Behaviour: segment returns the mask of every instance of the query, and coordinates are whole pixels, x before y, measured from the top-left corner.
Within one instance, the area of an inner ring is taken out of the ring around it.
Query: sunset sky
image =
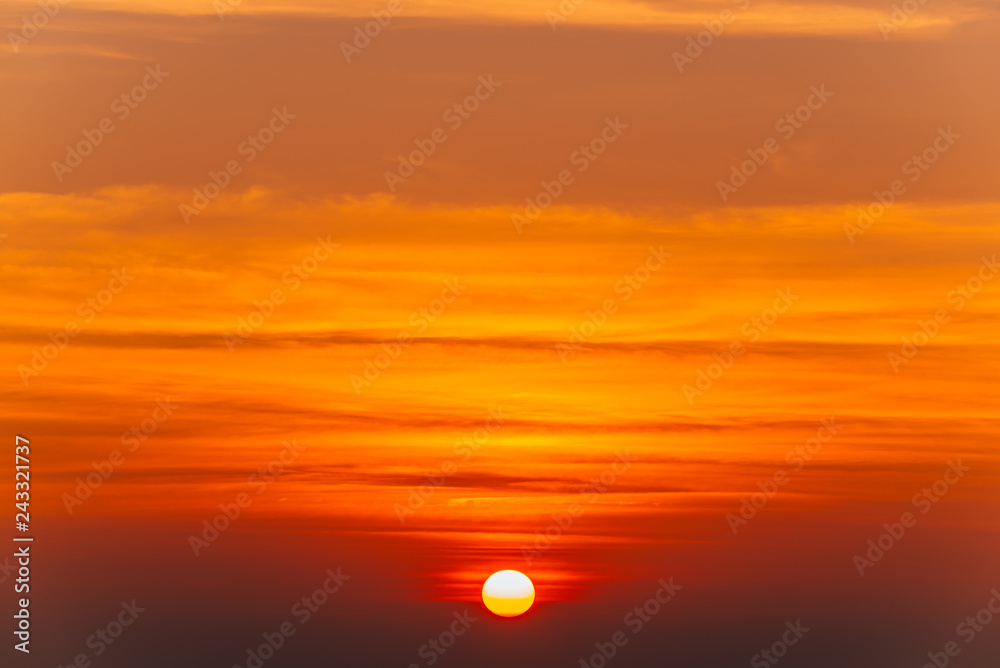
[[[573,0],[269,2],[51,0],[51,4],[0,3],[0,261],[5,289],[0,335],[4,432],[32,440],[33,650],[9,665],[68,666],[82,653],[97,667],[247,666],[248,653],[287,620],[297,629],[263,666],[600,667],[591,658],[619,630],[627,635],[608,667],[771,665],[759,655],[798,622],[810,629],[780,660],[783,667],[919,668],[955,640],[959,668],[995,668],[1000,651],[1000,617],[969,638],[959,629],[1000,591],[1000,392],[1000,129],[1000,19],[994,2],[968,0],[898,3],[870,0],[783,2]],[[535,581],[536,606],[521,618],[493,618],[479,600],[483,580],[499,569],[518,569]],[[134,599],[146,611],[100,654],[87,639]],[[661,588],[661,580],[682,588],[638,633],[623,620]],[[292,607],[339,570],[348,579],[306,622]],[[467,610],[477,621],[442,654],[425,648]],[[916,521],[875,560],[869,547],[910,512]],[[13,572],[0,555],[3,614],[14,610]],[[240,513],[214,538],[206,525],[228,508]]]

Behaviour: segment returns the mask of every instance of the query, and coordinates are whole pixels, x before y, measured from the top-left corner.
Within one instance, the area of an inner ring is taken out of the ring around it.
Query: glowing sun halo
[[[512,617],[520,615],[527,611],[533,604],[535,597],[534,587],[530,579],[520,572],[513,570],[504,570],[495,573],[489,577],[483,585],[482,598],[487,608],[492,612],[503,617]]]

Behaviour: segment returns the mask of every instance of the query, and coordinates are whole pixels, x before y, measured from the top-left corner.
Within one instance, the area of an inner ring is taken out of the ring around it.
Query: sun
[[[502,570],[491,575],[483,585],[482,596],[484,603],[489,610],[498,616],[507,617],[513,617],[523,614],[532,606],[535,598],[534,586],[529,578],[520,572],[513,570]]]

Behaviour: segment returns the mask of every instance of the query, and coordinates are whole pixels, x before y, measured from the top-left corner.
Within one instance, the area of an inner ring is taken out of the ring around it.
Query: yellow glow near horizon
[[[512,617],[520,615],[529,610],[535,600],[535,591],[531,580],[522,573],[512,570],[504,570],[493,574],[486,581],[483,586],[482,597],[485,604],[490,611],[502,617]]]
[[[859,34],[879,39],[878,21],[890,21],[891,13],[880,4],[849,6],[825,1],[819,7],[792,5],[777,2],[755,3],[752,12],[748,0],[735,0],[728,6],[707,0],[675,6],[625,2],[618,0],[592,0],[569,7],[557,1],[509,0],[492,3],[470,3],[458,0],[410,0],[402,5],[397,15],[406,18],[433,18],[530,24],[551,27],[588,25],[631,26],[643,28],[685,28],[697,32],[705,29],[705,22],[718,21],[721,11],[733,12],[725,30],[729,33]],[[388,0],[372,3],[359,0],[345,0],[333,4],[320,0],[299,0],[278,2],[274,0],[229,0],[215,3],[198,0],[81,0],[73,6],[99,12],[121,12],[228,18],[275,15],[307,15],[349,18],[365,21],[372,20],[371,11],[387,11]],[[908,38],[921,29],[925,34],[938,34],[960,23],[984,18],[985,12],[973,4],[962,4],[934,13],[922,12],[909,17],[905,25]],[[17,2],[26,10],[34,6],[32,2]]]

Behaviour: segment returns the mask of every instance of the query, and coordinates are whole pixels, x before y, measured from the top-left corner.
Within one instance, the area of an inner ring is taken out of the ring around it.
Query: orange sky
[[[937,636],[892,654],[914,666],[998,582],[997,333],[999,270],[997,21],[982,2],[930,2],[884,41],[876,24],[892,14],[891,3],[646,3],[588,0],[553,31],[544,15],[559,4],[412,2],[349,63],[339,45],[386,3],[244,3],[219,20],[208,2],[72,2],[15,52],[6,39],[0,51],[0,266],[6,291],[0,333],[6,432],[29,435],[42,453],[33,510],[51,530],[53,577],[81,607],[60,612],[52,633],[79,626],[52,662],[68,660],[91,621],[83,578],[143,587],[146,558],[172,571],[178,587],[215,581],[215,606],[236,616],[242,594],[231,573],[289,563],[303,587],[339,558],[357,572],[354,605],[366,610],[388,600],[416,619],[421,600],[443,607],[475,602],[482,579],[495,569],[520,568],[539,585],[539,603],[593,605],[566,610],[594,633],[544,663],[573,665],[619,616],[662,576],[684,580],[689,623],[732,618],[738,659],[747,661],[770,634],[745,631],[746,620],[810,609],[846,634],[855,609],[892,611],[900,625],[859,643],[870,650],[855,665],[903,666],[877,662],[912,622]],[[851,559],[957,458],[973,468],[890,555],[861,579]],[[302,449],[226,534],[195,558],[188,537],[241,492],[255,491],[248,477],[294,441]],[[626,451],[634,460],[543,553],[526,562],[524,550]],[[681,72],[671,56],[727,6],[737,19]],[[735,536],[727,516],[780,469],[790,480]],[[118,449],[125,460],[91,497],[67,510],[66,494]],[[717,185],[771,139],[779,147],[723,202]],[[798,472],[786,457],[832,418],[843,427]],[[438,129],[447,136],[393,191],[385,177]],[[821,86],[833,93],[787,136],[780,123]],[[443,469],[445,481],[399,521],[412,491]],[[8,3],[0,11],[3,34],[17,30],[33,6]],[[483,79],[498,82],[465,117],[446,113],[475,94]],[[934,335],[910,358],[902,342],[937,317]],[[129,452],[123,434],[152,417],[156,430]],[[90,136],[102,140],[68,172],[67,149]],[[580,151],[609,127],[623,128],[598,156]],[[247,609],[290,598],[268,581]],[[520,227],[515,222],[557,186],[556,200]],[[918,582],[936,609],[925,614],[908,603]],[[134,556],[118,574],[101,559],[116,549]],[[226,188],[197,204],[208,182],[229,169]],[[992,646],[981,642],[962,665],[985,666]],[[883,214],[873,204],[897,179],[902,186]],[[212,660],[234,663],[245,643],[239,639]],[[720,378],[698,381],[719,358],[732,361]],[[162,582],[153,588],[167,610],[180,603]],[[251,152],[246,140],[269,126],[272,139]],[[153,411],[167,397],[177,407],[161,422]],[[122,529],[144,540],[114,549]],[[412,661],[409,641],[387,661]],[[795,295],[787,308],[772,312],[778,294]],[[145,85],[133,107],[115,103]],[[876,215],[859,229],[859,206]]]

